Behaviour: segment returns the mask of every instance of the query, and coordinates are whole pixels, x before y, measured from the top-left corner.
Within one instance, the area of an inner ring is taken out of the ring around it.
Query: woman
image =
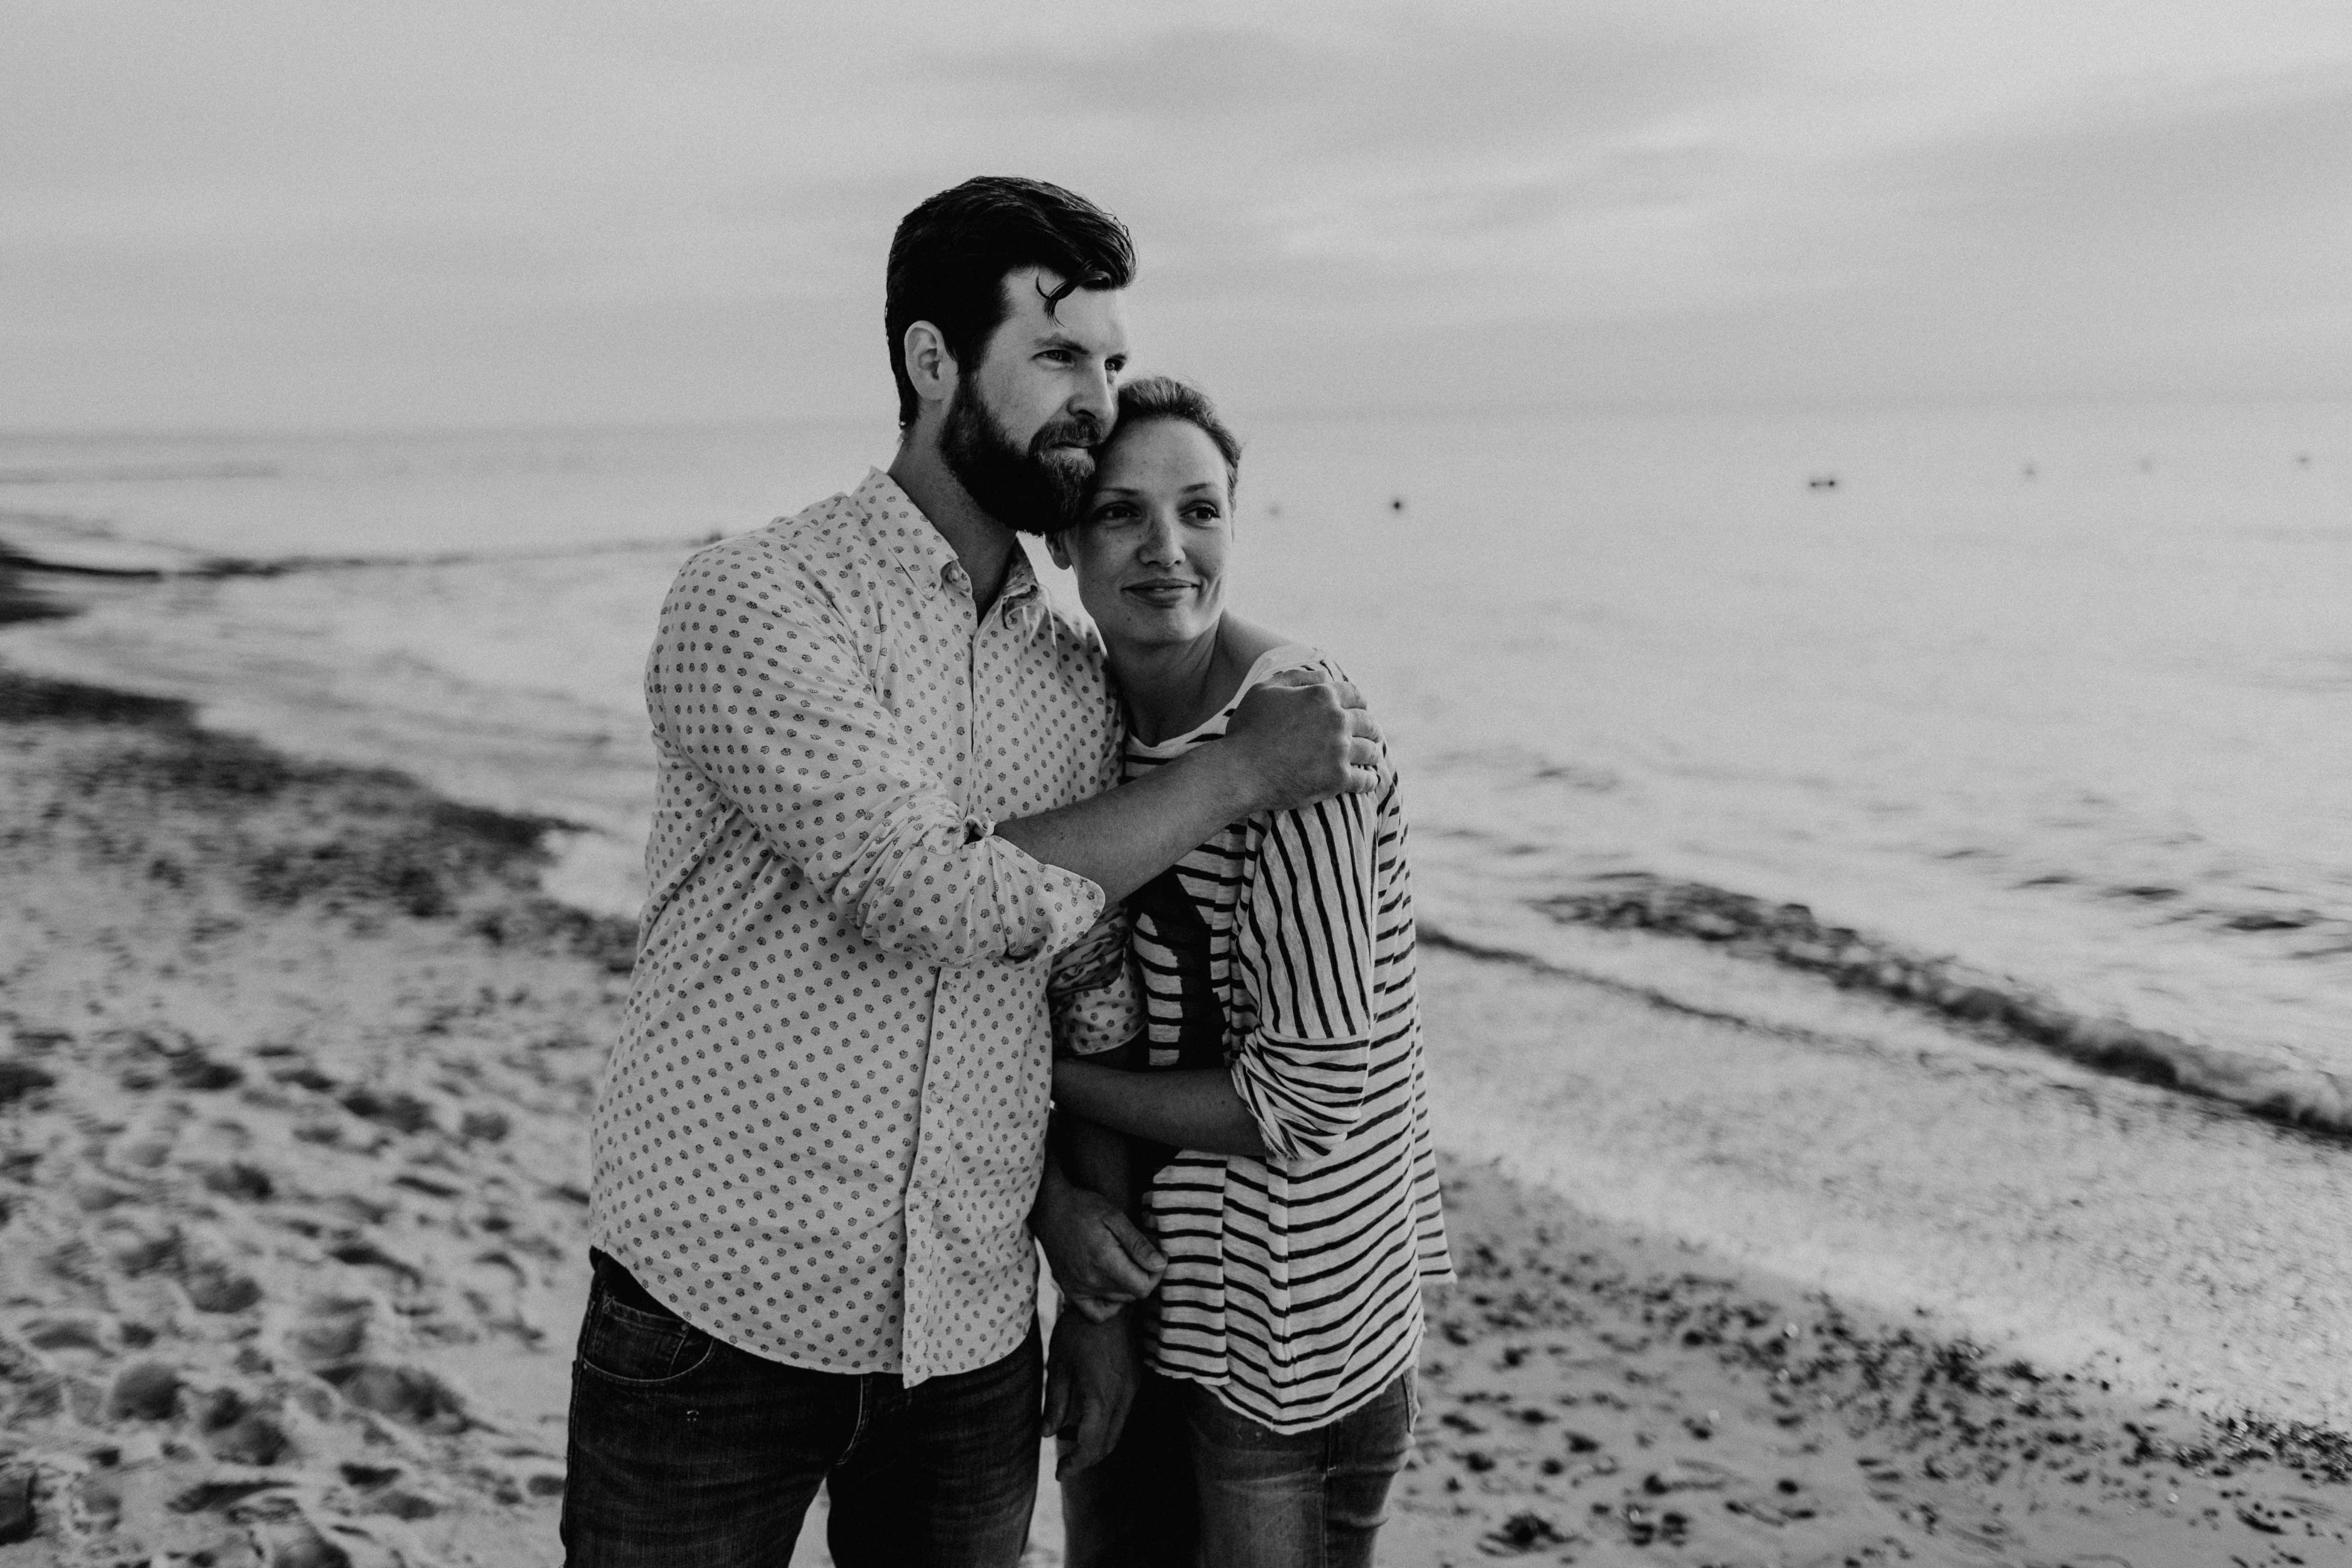
[[[1411,1447],[1423,1283],[1450,1279],[1422,1067],[1403,823],[1392,775],[1380,791],[1232,825],[1129,899],[1134,955],[1149,1005],[1147,1036],[1115,1051],[1055,1065],[1059,1112],[1127,1137],[1128,1171],[1169,1267],[1142,1323],[1148,1373],[1116,1452],[1065,1487],[1074,1561],[1203,1563],[1220,1568],[1369,1563],[1391,1479]],[[1156,377],[1128,384],[1080,520],[1050,542],[1055,561],[1074,570],[1127,707],[1129,779],[1216,738],[1249,688],[1289,668],[1337,670],[1315,650],[1223,611],[1239,446],[1200,393]],[[1100,1132],[1078,1132],[1069,1157],[1097,1185],[1118,1184]]]

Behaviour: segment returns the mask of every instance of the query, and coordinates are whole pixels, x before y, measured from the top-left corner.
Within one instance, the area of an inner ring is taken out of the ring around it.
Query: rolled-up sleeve
[[[665,603],[646,688],[657,744],[696,767],[749,821],[769,848],[796,868],[847,923],[873,943],[944,966],[1045,961],[1082,938],[1104,910],[1103,890],[1090,879],[1037,860],[965,812],[873,689],[850,630],[821,593],[780,573],[722,560],[714,570],[682,573]]]
[[[1342,1144],[1361,1114],[1374,1028],[1374,888],[1371,805],[1359,795],[1276,816],[1260,841],[1236,943],[1237,989],[1246,994],[1255,1010],[1230,1065],[1234,1089],[1255,1120],[1272,1162],[1302,1162],[1329,1155]]]
[[[1054,1050],[1056,1058],[1093,1056],[1125,1046],[1145,1031],[1144,1010],[1129,957],[1130,925],[1125,911],[1115,905],[1083,938],[1055,957],[1047,989]]]

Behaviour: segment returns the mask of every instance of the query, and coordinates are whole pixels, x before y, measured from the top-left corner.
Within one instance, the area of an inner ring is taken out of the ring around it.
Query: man
[[[1086,484],[1128,352],[1121,301],[1134,257],[1118,221],[1062,189],[992,177],[935,195],[901,222],[889,258],[886,315],[902,435],[891,469],[792,519],[702,551],[683,567],[664,608],[646,680],[660,767],[648,903],[623,1030],[593,1115],[593,1282],[576,1364],[562,1538],[574,1564],[784,1564],[816,1486],[830,1483],[830,1547],[843,1567],[1014,1563],[1034,1503],[1040,1384],[1030,1211],[1065,1293],[1114,1303],[1149,1289],[1160,1260],[1126,1219],[1045,1165],[1049,1030],[1133,1030],[1118,930],[1105,911],[1229,820],[1376,784],[1371,725],[1344,688],[1303,684],[1253,693],[1221,745],[1116,791],[1115,715],[1095,643],[1044,601],[1014,532],[1055,528]],[[1063,1313],[1054,1352],[1077,1370],[1124,1365],[1126,1326]]]

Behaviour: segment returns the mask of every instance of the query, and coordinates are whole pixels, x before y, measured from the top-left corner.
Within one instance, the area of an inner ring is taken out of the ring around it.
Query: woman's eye
[[[1190,521],[1203,524],[1214,524],[1223,519],[1222,509],[1213,503],[1202,502],[1189,509],[1186,515]]]

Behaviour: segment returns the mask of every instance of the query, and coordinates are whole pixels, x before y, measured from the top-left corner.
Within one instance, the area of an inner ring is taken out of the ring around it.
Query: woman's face
[[[1223,458],[1207,435],[1188,421],[1158,416],[1118,427],[1108,444],[1097,452],[1094,484],[1076,524],[1055,538],[1051,550],[1056,563],[1073,569],[1086,607],[1108,642],[1135,647],[1189,643],[1214,631],[1222,612],[1223,578],[1232,540],[1231,495]]]

